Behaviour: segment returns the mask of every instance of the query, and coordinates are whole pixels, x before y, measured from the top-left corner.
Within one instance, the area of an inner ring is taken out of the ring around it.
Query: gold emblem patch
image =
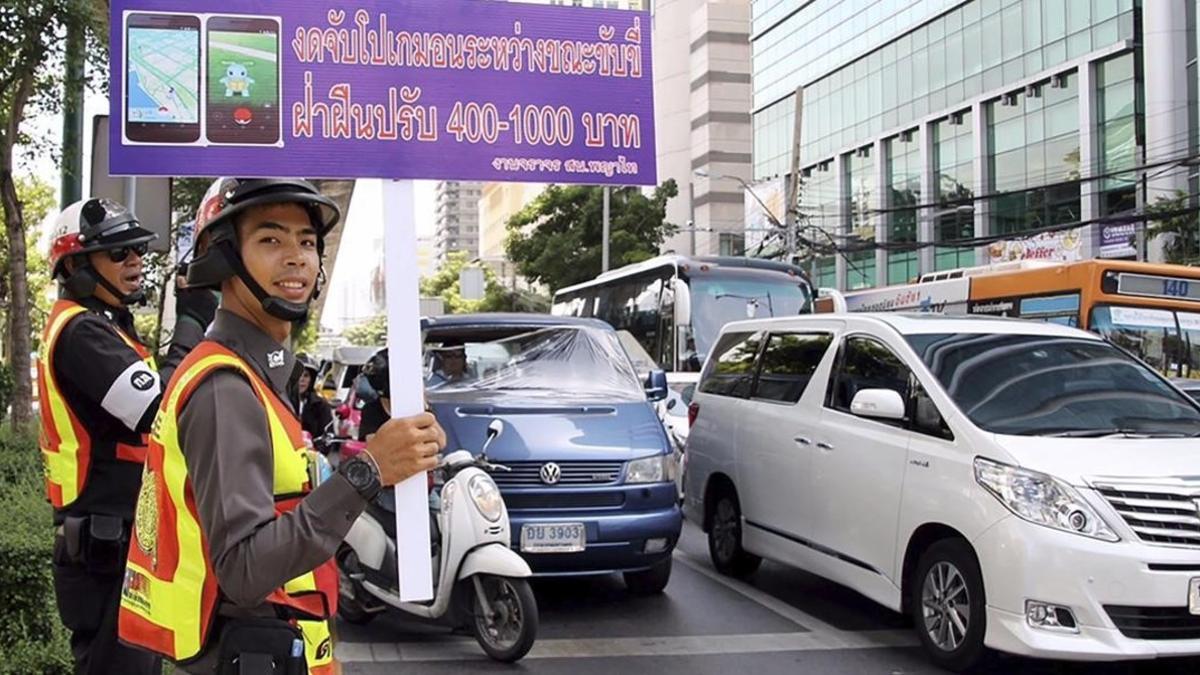
[[[138,498],[135,519],[135,529],[137,545],[142,552],[156,562],[158,515],[157,486],[154,474],[147,465],[144,470],[142,484]]]

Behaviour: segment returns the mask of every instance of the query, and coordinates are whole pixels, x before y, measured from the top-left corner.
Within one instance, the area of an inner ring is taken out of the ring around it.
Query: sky
[[[345,222],[339,255],[340,264],[334,265],[321,325],[340,331],[344,326],[369,317],[370,277],[375,265],[376,248],[383,235],[382,221],[378,216],[381,197],[381,182],[377,180],[360,180],[356,186]],[[416,227],[418,236],[432,236],[434,228],[436,181],[415,181]],[[89,196],[93,116],[109,113],[107,96],[90,93],[85,99],[83,196]],[[18,148],[18,175],[37,175],[53,185],[58,200],[61,177],[58,164],[48,153],[30,160],[23,158]],[[48,139],[57,146],[62,139],[62,115],[55,115],[26,121],[24,128],[32,135]],[[43,235],[49,231],[50,227],[43,227]],[[51,213],[47,220],[52,220],[56,213]]]

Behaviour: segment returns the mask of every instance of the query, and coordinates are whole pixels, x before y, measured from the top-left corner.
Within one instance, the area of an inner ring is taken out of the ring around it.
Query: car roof
[[[443,329],[502,328],[539,328],[560,326],[587,327],[611,331],[613,330],[609,324],[598,319],[572,317],[533,313],[472,313],[435,316],[422,318],[422,329],[431,332],[438,332]]]
[[[723,332],[742,331],[799,329],[828,324],[832,322],[846,322],[849,327],[860,329],[872,326],[879,328],[890,328],[901,334],[966,333],[1032,335],[1101,340],[1099,336],[1079,329],[1046,322],[981,315],[950,315],[931,313],[856,313],[834,314],[829,313],[739,321],[727,324]]]

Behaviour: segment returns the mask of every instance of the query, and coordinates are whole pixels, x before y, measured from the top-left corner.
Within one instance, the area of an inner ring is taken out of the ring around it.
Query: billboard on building
[[[770,234],[779,227],[774,223],[786,223],[786,181],[782,178],[775,178],[758,182],[744,189],[745,250],[751,255]],[[782,238],[775,241],[782,245]]]

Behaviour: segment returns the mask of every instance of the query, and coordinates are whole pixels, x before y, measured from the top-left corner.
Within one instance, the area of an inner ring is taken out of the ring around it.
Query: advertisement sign
[[[325,0],[261,0],[235,4],[213,0],[113,0],[111,30],[111,175],[303,176],[310,178],[400,178],[642,185],[656,184],[649,13],[466,0],[363,0],[352,4]]]
[[[784,223],[786,214],[786,181],[782,178],[775,178],[754,184],[749,188],[744,188],[745,249],[750,250],[757,247],[771,232],[777,229],[773,222]]]
[[[1098,225],[1099,237],[1098,256],[1104,258],[1122,258],[1137,256],[1136,240],[1137,234],[1137,223],[1110,223]]]
[[[1043,233],[1029,238],[994,242],[987,246],[987,250],[990,264],[1026,260],[1039,260],[1061,262],[1074,262],[1082,259],[1082,243],[1083,229],[1079,228],[1060,232]]]
[[[893,311],[930,312],[952,314],[966,314],[969,294],[970,280],[966,277],[891,288],[887,288],[846,294],[847,309],[852,312],[886,312]]]

